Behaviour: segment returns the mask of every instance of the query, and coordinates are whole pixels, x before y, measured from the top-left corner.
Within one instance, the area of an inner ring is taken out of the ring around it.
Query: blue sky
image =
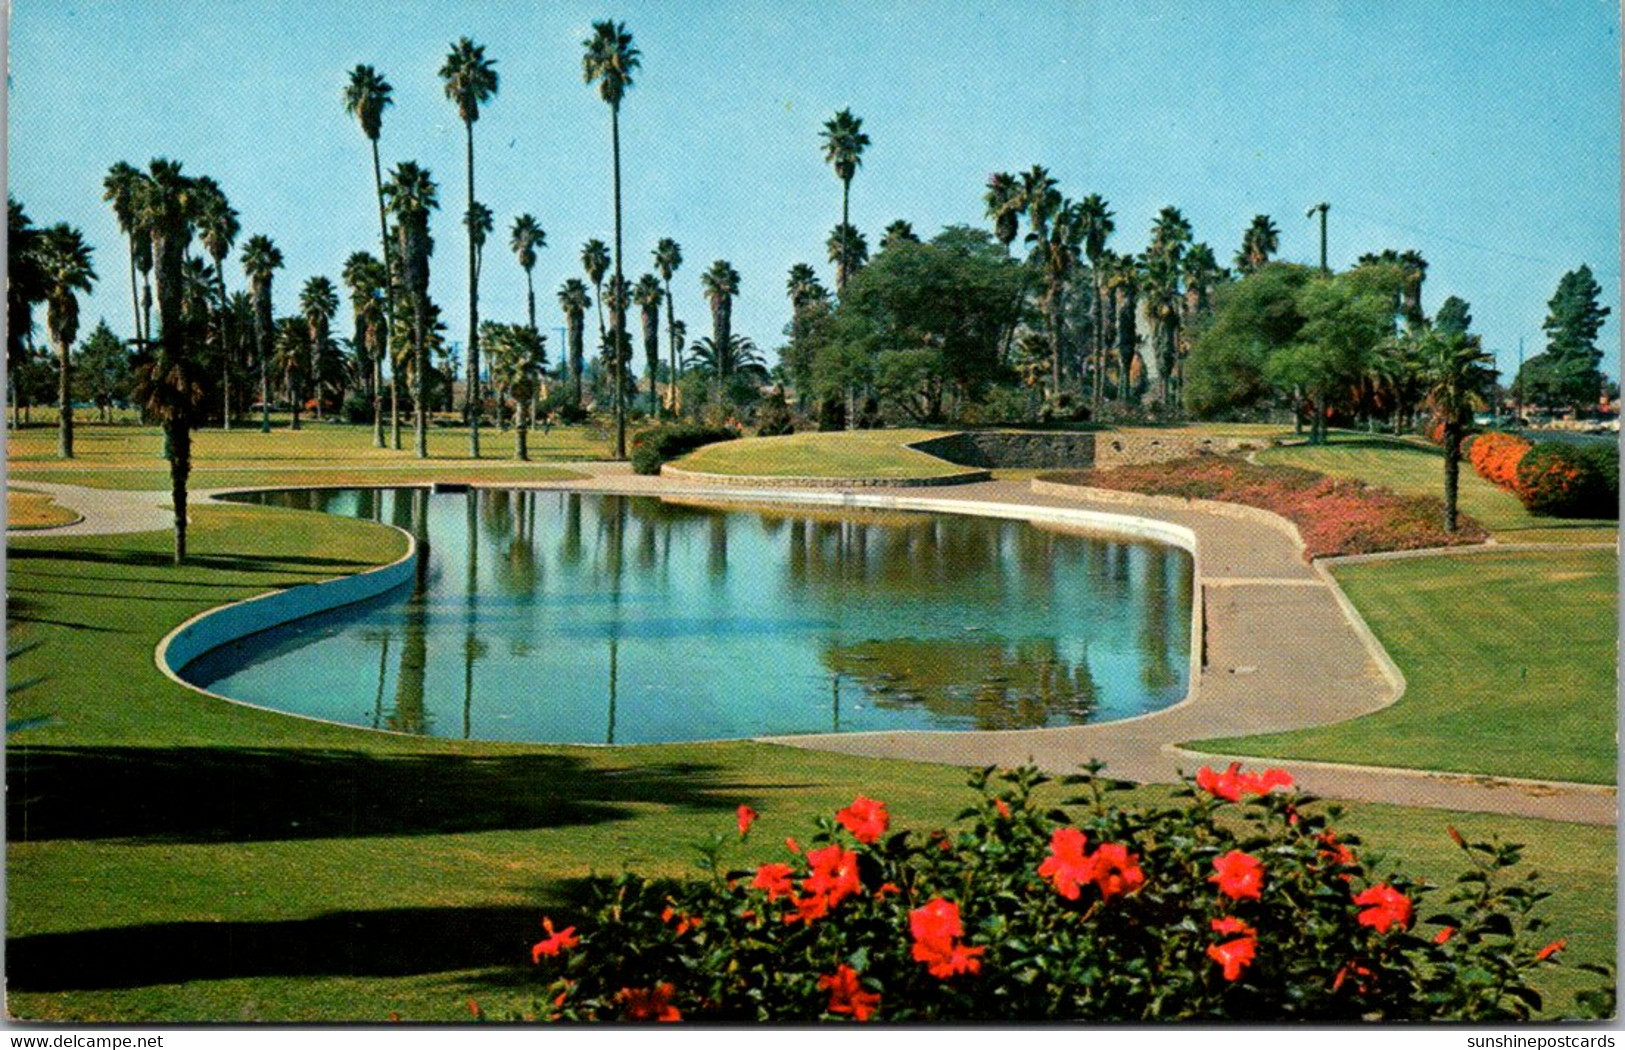
[[[535,272],[543,330],[562,324],[553,291],[580,272],[580,245],[612,234],[608,109],[581,80],[581,43],[595,19],[624,20],[644,57],[622,110],[626,269],[635,280],[660,236],[679,240],[686,260],[674,283],[677,312],[697,335],[709,329],[698,276],[715,258],[728,258],[743,276],[733,324],[767,350],[783,342],[787,268],[810,261],[833,283],[822,245],[840,213],[840,183],[822,160],[818,130],[838,108],[852,107],[873,141],[853,185],[853,219],[874,245],[887,222],[903,217],[927,235],[948,223],[984,223],[981,193],[989,172],[1047,165],[1070,197],[1100,192],[1116,212],[1118,251],[1140,251],[1156,210],[1176,204],[1227,263],[1254,213],[1275,217],[1284,258],[1313,262],[1319,246],[1307,206],[1329,200],[1331,265],[1386,247],[1420,249],[1431,263],[1423,301],[1430,312],[1450,293],[1470,300],[1476,328],[1510,370],[1522,335],[1530,356],[1542,349],[1545,307],[1563,271],[1588,262],[1606,291],[1605,369],[1618,375],[1620,150],[1619,8],[1615,0],[1132,2],[720,2],[575,4],[478,0],[209,0],[15,0],[11,30],[8,186],[37,223],[73,222],[93,241],[102,280],[83,313],[129,330],[126,246],[99,194],[107,167],[166,155],[218,180],[241,214],[245,234],[268,233],[288,258],[275,286],[278,312],[292,312],[299,285],[315,273],[334,277],[351,251],[378,248],[369,154],[339,95],[354,64],[374,64],[396,89],[381,141],[385,165],[416,159],[441,183],[433,289],[454,338],[466,332],[462,128],[435,75],[451,41],[469,34],[497,60],[502,87],[476,126],[478,196],[494,209],[501,234],[488,248],[481,296],[483,317],[522,320],[525,285],[505,238],[514,214],[534,212],[549,236]]]

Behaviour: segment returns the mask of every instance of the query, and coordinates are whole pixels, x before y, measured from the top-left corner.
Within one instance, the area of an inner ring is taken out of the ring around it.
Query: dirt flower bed
[[[1478,522],[1462,514],[1455,534],[1444,531],[1442,500],[1432,497],[1406,496],[1353,479],[1332,478],[1312,471],[1282,466],[1259,466],[1236,458],[1200,456],[1158,464],[1046,475],[1046,481],[1147,494],[1231,502],[1268,510],[1295,523],[1312,558],[1483,543],[1489,534]]]

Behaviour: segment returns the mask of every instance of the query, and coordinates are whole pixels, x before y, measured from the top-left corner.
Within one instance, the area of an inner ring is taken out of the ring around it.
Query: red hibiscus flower
[[[1212,930],[1217,933],[1239,935],[1246,937],[1256,937],[1256,931],[1247,922],[1235,917],[1228,916],[1212,920],[1211,925]]]
[[[1263,867],[1256,858],[1241,851],[1234,850],[1214,860],[1215,875],[1209,877],[1208,881],[1215,883],[1224,895],[1236,900],[1245,899],[1259,899],[1264,875]]]
[[[752,888],[763,890],[767,893],[770,901],[794,896],[794,888],[790,878],[793,870],[789,865],[778,863],[766,863],[759,867],[751,884]]]
[[[533,946],[533,964],[539,963],[541,956],[556,956],[562,951],[577,946],[579,940],[575,935],[575,926],[567,927],[560,931],[556,931],[550,918],[543,918],[542,925],[549,936]]]
[[[1086,836],[1076,828],[1062,827],[1053,831],[1050,847],[1051,855],[1042,862],[1036,872],[1041,877],[1050,880],[1060,894],[1068,900],[1078,900],[1082,884],[1095,880],[1095,863],[1083,852],[1087,842]]]
[[[1434,943],[1441,945],[1449,941],[1456,931],[1454,927],[1447,927],[1442,928],[1434,938]]]
[[[1359,964],[1350,964],[1340,968],[1333,981],[1332,990],[1335,994],[1350,977],[1354,978],[1354,988],[1357,994],[1364,995],[1370,991],[1370,985],[1363,979],[1373,977],[1373,971]]]
[[[889,815],[884,803],[859,795],[851,805],[838,811],[836,815],[837,821],[850,832],[861,844],[870,844],[884,834],[889,824]]]
[[[1357,923],[1372,927],[1380,934],[1385,934],[1396,925],[1403,929],[1410,927],[1413,916],[1413,905],[1409,898],[1386,883],[1366,890],[1354,897],[1354,903],[1364,909],[1357,916]]]
[[[934,976],[945,979],[963,973],[977,973],[981,967],[979,957],[986,949],[982,947],[969,947],[959,942],[963,929],[957,904],[939,897],[910,913],[910,930],[913,937],[912,956],[915,960],[927,963],[929,972]]]
[[[1352,850],[1345,844],[1338,841],[1334,832],[1329,830],[1317,836],[1316,840],[1319,844],[1319,854],[1332,864],[1343,866],[1353,866],[1357,864],[1357,860]]]
[[[1264,795],[1278,787],[1289,788],[1295,784],[1292,776],[1283,769],[1270,769],[1257,774],[1241,772],[1240,762],[1232,762],[1223,773],[1217,773],[1210,767],[1205,766],[1197,772],[1196,781],[1198,787],[1216,797],[1229,801],[1239,801],[1243,793]]]
[[[1011,808],[1005,800],[1001,799],[995,799],[995,808],[1001,818],[1007,820],[1011,819],[1012,813]]]
[[[803,891],[828,896],[832,905],[848,896],[862,891],[858,873],[858,858],[856,853],[835,845],[809,852],[806,856],[812,871],[802,884]]]
[[[1266,770],[1250,779],[1249,789],[1260,795],[1268,794],[1277,787],[1284,788],[1290,788],[1294,786],[1294,779],[1287,771],[1277,768]]]
[[[1120,844],[1108,843],[1100,846],[1091,858],[1094,868],[1094,881],[1104,900],[1136,891],[1143,885],[1145,878],[1137,857]]]
[[[738,831],[741,838],[745,837],[758,815],[754,809],[747,805],[741,804],[737,810],[737,821]]]
[[[865,991],[860,983],[858,971],[842,963],[834,974],[821,976],[818,982],[819,989],[830,991],[829,1013],[850,1014],[859,1022],[867,1021],[877,1010],[880,999],[879,994]]]
[[[1250,936],[1237,938],[1217,945],[1212,945],[1207,948],[1207,955],[1222,967],[1222,974],[1225,980],[1232,981],[1238,980],[1244,969],[1254,961],[1256,950],[1256,939]]]
[[[1552,942],[1541,949],[1537,954],[1537,960],[1545,960],[1549,958],[1566,947],[1566,937]]]
[[[662,983],[651,989],[622,988],[616,997],[621,1001],[627,1019],[639,1021],[675,1022],[681,1020],[681,1013],[672,1003],[676,988],[671,983]]]

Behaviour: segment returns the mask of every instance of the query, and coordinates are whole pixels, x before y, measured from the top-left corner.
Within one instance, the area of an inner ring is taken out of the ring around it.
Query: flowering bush
[[[1564,517],[1611,516],[1617,514],[1617,484],[1612,496],[1608,490],[1608,480],[1585,451],[1571,445],[1553,442],[1543,442],[1532,447],[1522,458],[1517,468],[1516,491],[1526,508],[1536,514]]]
[[[1217,500],[1262,508],[1287,518],[1297,526],[1310,558],[1479,543],[1488,536],[1480,524],[1463,514],[1458,520],[1458,532],[1448,533],[1442,527],[1442,502],[1434,497],[1404,496],[1357,480],[1334,478],[1300,468],[1256,465],[1236,458],[1206,455],[1158,464],[1046,475],[1045,480],[1148,494]]]
[[[1509,490],[1515,489],[1518,464],[1532,446],[1530,442],[1518,436],[1501,432],[1489,432],[1477,437],[1465,454],[1473,468],[1480,476],[1493,483]]]
[[[1086,788],[1079,819],[1037,806],[1031,792],[1046,779],[1030,769],[972,777],[977,796],[954,831],[893,831],[885,805],[860,797],[802,844],[787,839],[784,860],[731,871],[722,862],[727,839],[719,834],[702,851],[705,878],[685,881],[627,876],[594,881],[592,908],[562,930],[549,916],[532,957],[546,986],[535,1015],[545,1020],[864,1021],[1061,1021],[1518,1019],[1542,1006],[1527,977],[1538,966],[1557,965],[1564,942],[1539,937],[1537,882],[1502,878],[1518,858],[1518,846],[1457,841],[1470,865],[1455,887],[1444,892],[1364,860],[1355,837],[1340,834],[1298,794],[1286,774],[1204,770],[1177,806],[1114,806],[1097,766],[1070,781]],[[1588,1000],[1597,1011],[1612,1009],[1607,992]],[[741,809],[740,838],[753,828]]]

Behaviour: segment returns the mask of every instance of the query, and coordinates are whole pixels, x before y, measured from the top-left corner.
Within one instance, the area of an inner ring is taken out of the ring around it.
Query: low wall
[[[984,468],[1043,469],[1088,468],[1095,464],[1097,435],[1093,433],[1067,432],[966,431],[920,441],[909,447],[958,464]]]
[[[159,643],[155,656],[158,667],[168,676],[187,684],[179,673],[191,662],[211,650],[247,636],[308,616],[373,598],[413,579],[418,553],[416,544],[407,533],[410,544],[407,554],[392,564],[343,578],[292,587],[200,613],[178,626]]]
[[[986,481],[991,479],[991,473],[983,468],[944,475],[924,477],[886,478],[877,477],[861,478],[806,477],[791,476],[729,475],[688,471],[677,468],[668,463],[661,466],[661,477],[677,481],[711,485],[748,485],[754,487],[781,488],[818,488],[839,489],[936,487]]]
[[[1195,511],[1266,526],[1288,536],[1307,560],[1307,550],[1296,525],[1287,518],[1263,509],[1235,503],[1161,495],[1154,495],[1034,479],[1031,484],[1032,491],[1038,495],[1108,504],[1150,511]]]

